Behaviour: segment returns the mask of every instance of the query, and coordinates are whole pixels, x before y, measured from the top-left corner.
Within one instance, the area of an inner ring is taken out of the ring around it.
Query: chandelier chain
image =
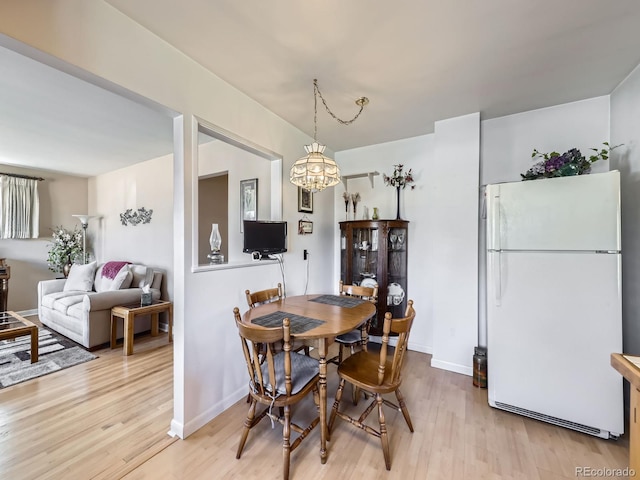
[[[317,82],[317,79],[314,79],[314,103],[315,115],[317,115],[317,99],[316,94],[319,95],[326,110],[332,117],[340,123],[344,125],[349,125],[355,121],[359,117],[362,112],[364,108],[365,102],[356,102],[360,107],[360,108],[356,115],[350,120],[343,120],[339,118],[332,112],[328,106],[326,101],[322,95]],[[314,139],[315,137],[315,130],[318,130],[316,125],[314,132]],[[314,116],[314,125],[316,122]]]

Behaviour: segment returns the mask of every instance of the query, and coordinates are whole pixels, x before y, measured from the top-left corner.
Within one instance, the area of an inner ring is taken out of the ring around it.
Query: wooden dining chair
[[[319,413],[306,428],[299,426],[291,421],[291,406],[300,402],[312,391],[317,413],[319,409],[318,383],[319,379],[319,361],[311,357],[291,351],[290,320],[285,318],[281,327],[266,328],[251,324],[243,324],[237,306],[234,314],[249,375],[249,393],[251,401],[248,413],[244,423],[236,458],[240,458],[250,430],[260,422],[265,416],[283,425],[283,479],[288,480],[290,467],[290,455],[319,422]],[[283,341],[284,349],[274,354],[274,349],[266,348],[263,359],[259,349],[260,344],[272,345]],[[290,441],[291,429],[299,434],[293,442]],[[258,403],[266,407],[256,416],[256,410]],[[277,416],[273,410],[274,406],[282,409],[282,413]]]
[[[255,308],[256,306],[277,301],[283,299],[283,292],[281,283],[278,283],[276,288],[267,289],[251,293],[250,290],[245,290],[246,297],[248,306],[251,308]],[[304,350],[306,356],[310,355],[310,349],[309,345],[305,343],[300,344],[294,341],[293,350],[297,352]]]
[[[258,291],[251,293],[250,290],[245,290],[245,292],[247,303],[250,308],[255,308],[256,306],[280,300],[283,298],[283,292],[281,283],[278,283],[276,288],[272,288]]]
[[[340,418],[374,436],[380,438],[387,470],[391,470],[391,464],[388,435],[383,408],[384,404],[402,412],[410,431],[414,431],[408,410],[400,390],[402,379],[401,372],[406,352],[409,335],[415,316],[413,301],[409,299],[405,317],[393,319],[391,313],[387,312],[384,320],[382,342],[380,352],[360,351],[344,360],[338,367],[338,374],[340,379],[328,426],[329,432],[332,430],[336,417]],[[340,403],[346,381],[354,386],[369,393],[375,397],[359,418],[353,418],[339,410]],[[368,416],[377,405],[379,428],[378,430],[364,423]],[[390,355],[389,339],[390,333],[398,334],[397,343]],[[395,393],[398,405],[386,399],[381,395]]]
[[[335,340],[339,345],[339,350],[338,355],[327,360],[338,365],[343,362],[343,350],[349,348],[351,354],[354,354],[357,346],[366,347],[368,340],[368,332],[370,324],[370,319],[356,329],[336,337]],[[353,285],[345,285],[341,280],[339,283],[339,295],[344,296],[350,296],[364,299],[376,304],[378,295],[378,287],[369,287]]]

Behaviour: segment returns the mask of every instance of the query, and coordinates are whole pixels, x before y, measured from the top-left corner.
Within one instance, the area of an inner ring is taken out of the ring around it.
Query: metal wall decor
[[[133,209],[128,209],[123,213],[120,214],[120,219],[123,226],[131,225],[136,226],[140,224],[147,224],[151,222],[152,215],[153,209],[146,210],[144,207],[138,209],[134,213]]]

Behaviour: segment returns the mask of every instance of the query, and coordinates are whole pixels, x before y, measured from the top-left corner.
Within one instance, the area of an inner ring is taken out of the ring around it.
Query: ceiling
[[[313,81],[316,77],[329,107],[340,119],[351,119],[357,112],[356,99],[365,95],[371,101],[357,121],[346,127],[330,117],[318,101],[318,140],[337,151],[432,133],[435,121],[480,111],[482,120],[608,94],[640,63],[640,3],[636,0],[483,0],[401,0],[373,3],[367,0],[326,0],[319,2],[244,0],[105,0],[109,4],[215,73],[219,77],[306,133],[313,135]],[[110,117],[111,108],[131,108],[124,100],[116,101],[86,85],[82,88],[64,86],[74,78],[54,71],[55,83],[40,72],[23,77],[4,52],[0,52],[0,69],[9,64],[13,82],[0,70],[0,91],[17,88],[27,99],[36,91],[37,100],[8,112],[24,119],[11,132],[19,138],[18,126],[32,136],[48,130],[61,140],[57,146],[32,155],[61,153],[50,164],[77,157],[68,148],[81,152],[80,157],[91,162],[81,174],[90,174],[98,168],[109,168],[113,158],[122,163],[140,161],[141,156],[158,153],[144,150],[153,145],[164,151],[171,142],[170,119],[150,110],[135,114],[151,116],[145,121],[129,116],[131,125],[122,125],[121,132],[109,130],[124,117]],[[104,151],[97,134],[107,128],[115,150]],[[89,110],[90,121],[72,122],[86,113],[78,110]],[[139,151],[138,160],[126,158],[126,150]],[[91,106],[94,94],[103,99],[97,101],[99,116]],[[136,125],[152,125],[150,131],[138,132]],[[0,95],[0,103],[14,98],[13,94]],[[107,127],[95,125],[103,116]],[[20,157],[19,147],[10,153]],[[135,148],[140,139],[145,147]],[[26,91],[33,82],[36,90]],[[0,117],[0,129],[6,122]]]

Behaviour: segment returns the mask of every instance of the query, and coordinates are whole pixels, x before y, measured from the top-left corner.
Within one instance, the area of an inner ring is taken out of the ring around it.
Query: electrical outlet
[[[306,260],[308,259],[308,251],[305,249],[304,248],[303,255],[303,259]]]

